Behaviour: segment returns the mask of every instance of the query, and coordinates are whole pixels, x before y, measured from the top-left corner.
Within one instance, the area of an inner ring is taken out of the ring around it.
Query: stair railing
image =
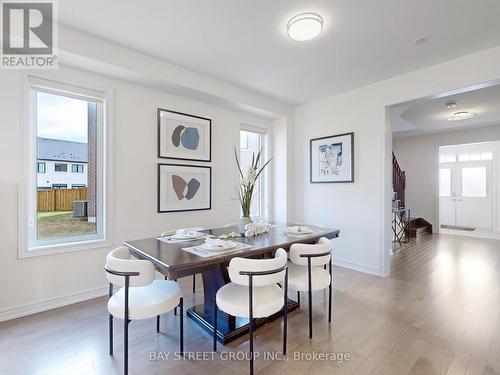
[[[406,177],[405,172],[401,170],[398,162],[393,152],[392,154],[393,172],[393,191],[397,193],[397,198],[400,202],[400,207],[405,207],[405,197]]]

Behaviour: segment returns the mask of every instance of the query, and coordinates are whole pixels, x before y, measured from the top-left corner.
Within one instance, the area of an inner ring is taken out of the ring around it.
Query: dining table
[[[307,225],[310,233],[297,234],[288,232],[287,228],[299,226],[292,223],[272,223],[269,231],[256,236],[246,237],[242,235],[231,240],[240,244],[244,249],[216,254],[208,256],[184,250],[191,247],[202,245],[205,241],[204,237],[193,241],[171,242],[160,237],[126,241],[124,243],[134,257],[151,261],[157,270],[170,280],[175,280],[179,278],[191,275],[201,274],[203,282],[203,303],[194,306],[186,310],[186,315],[206,331],[212,334],[214,327],[213,323],[214,303],[217,291],[223,286],[230,282],[227,267],[231,259],[235,257],[256,258],[272,257],[277,249],[282,248],[288,251],[294,243],[315,243],[322,237],[333,239],[339,236],[340,230],[321,226]],[[217,338],[219,342],[225,344],[247,333],[249,329],[248,319],[235,317],[219,312],[217,316]],[[233,233],[238,233],[238,226],[217,228],[199,231],[209,237],[218,237]],[[275,319],[282,313],[282,311],[270,317],[255,320],[254,327],[258,328]],[[298,306],[298,302],[288,298],[288,311],[294,311]]]

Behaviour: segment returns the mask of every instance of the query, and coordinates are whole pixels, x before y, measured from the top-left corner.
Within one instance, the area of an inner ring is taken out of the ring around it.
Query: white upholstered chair
[[[300,307],[300,292],[307,291],[309,302],[309,337],[312,338],[312,292],[329,288],[328,322],[331,323],[332,297],[332,291],[331,242],[327,238],[321,237],[317,244],[292,244],[289,255],[290,260],[289,265],[289,289],[297,291],[297,298]],[[329,269],[325,269],[328,263]]]
[[[213,350],[217,351],[217,309],[236,317],[249,318],[249,348],[250,374],[253,375],[254,361],[253,340],[254,318],[260,318],[267,317],[283,309],[284,318],[283,333],[283,354],[286,354],[287,328],[287,296],[288,280],[287,257],[285,250],[278,248],[273,259],[258,259],[232,258],[229,264],[228,271],[231,282],[223,286],[217,291],[214,303],[214,319]]]
[[[161,233],[160,236],[168,236],[172,235],[176,233],[176,230],[174,229],[169,229],[171,230],[166,230]],[[194,273],[192,276],[192,290],[193,294],[195,293],[196,289],[196,276]],[[204,228],[198,227],[195,227],[191,228],[187,228],[184,230],[191,231],[200,231],[204,230]],[[176,314],[176,309],[175,312]]]
[[[124,374],[128,374],[128,325],[131,321],[152,318],[156,317],[157,333],[160,328],[160,315],[168,312],[179,306],[180,310],[180,352],[183,353],[183,304],[182,291],[178,283],[174,281],[160,280],[154,280],[155,274],[154,264],[146,260],[131,259],[129,251],[126,247],[118,247],[107,255],[105,268],[109,284],[109,298],[108,302],[109,320],[109,353],[113,356],[113,317],[124,320]],[[121,288],[113,294],[113,285]]]

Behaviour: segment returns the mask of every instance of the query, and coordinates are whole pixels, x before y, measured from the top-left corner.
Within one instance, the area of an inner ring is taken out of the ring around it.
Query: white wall
[[[391,211],[392,179],[391,162],[392,136],[387,110],[388,106],[453,90],[500,78],[500,47],[496,47],[377,83],[298,107],[295,111],[295,169],[295,217],[297,221],[314,222],[337,227],[341,230],[340,238],[334,241],[335,261],[340,265],[380,275],[388,275],[391,246],[391,231],[390,227]],[[309,139],[341,133],[355,131],[355,184],[309,184]]]
[[[437,225],[438,221],[437,214],[438,166],[439,146],[456,145],[470,143],[496,141],[500,140],[500,125],[435,134],[394,139],[393,145],[394,152],[402,169],[406,172],[406,206],[412,210],[412,216],[424,218],[432,224],[434,232],[438,231]]]
[[[237,221],[239,214],[238,202],[234,199],[234,183],[238,179],[233,158],[233,147],[239,145],[239,127],[241,123],[270,129],[272,121],[173,95],[154,89],[69,68],[63,67],[53,73],[54,79],[91,88],[105,88],[114,90],[114,155],[114,168],[112,177],[114,184],[114,215],[113,230],[115,234],[114,242],[117,246],[124,240],[154,236],[165,229],[192,226],[215,226]],[[13,71],[0,71],[0,170],[0,196],[2,209],[0,215],[1,260],[0,265],[0,318],[14,315],[21,311],[31,312],[30,306],[22,310],[22,306],[67,296],[98,295],[103,292],[105,277],[103,270],[105,255],[110,248],[99,249],[24,259],[18,259],[17,226],[18,210],[17,199],[21,173],[19,149],[21,81],[20,73]],[[203,165],[211,165],[213,169],[212,202],[213,209],[209,211],[156,214],[156,166],[158,162],[169,163],[168,159],[156,159],[157,140],[156,111],[159,107],[212,118],[212,163],[192,163]]]

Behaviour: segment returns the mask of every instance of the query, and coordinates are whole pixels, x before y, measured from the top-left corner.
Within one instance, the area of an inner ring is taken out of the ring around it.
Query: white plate
[[[230,241],[230,246],[225,247],[219,246],[210,246],[205,243],[199,246],[203,249],[209,251],[216,251],[229,250],[235,248],[238,244],[235,242]]]
[[[313,230],[307,227],[302,227],[301,225],[299,232],[299,227],[290,227],[286,228],[286,232],[293,234],[301,234],[305,235],[308,234],[313,233]]]

